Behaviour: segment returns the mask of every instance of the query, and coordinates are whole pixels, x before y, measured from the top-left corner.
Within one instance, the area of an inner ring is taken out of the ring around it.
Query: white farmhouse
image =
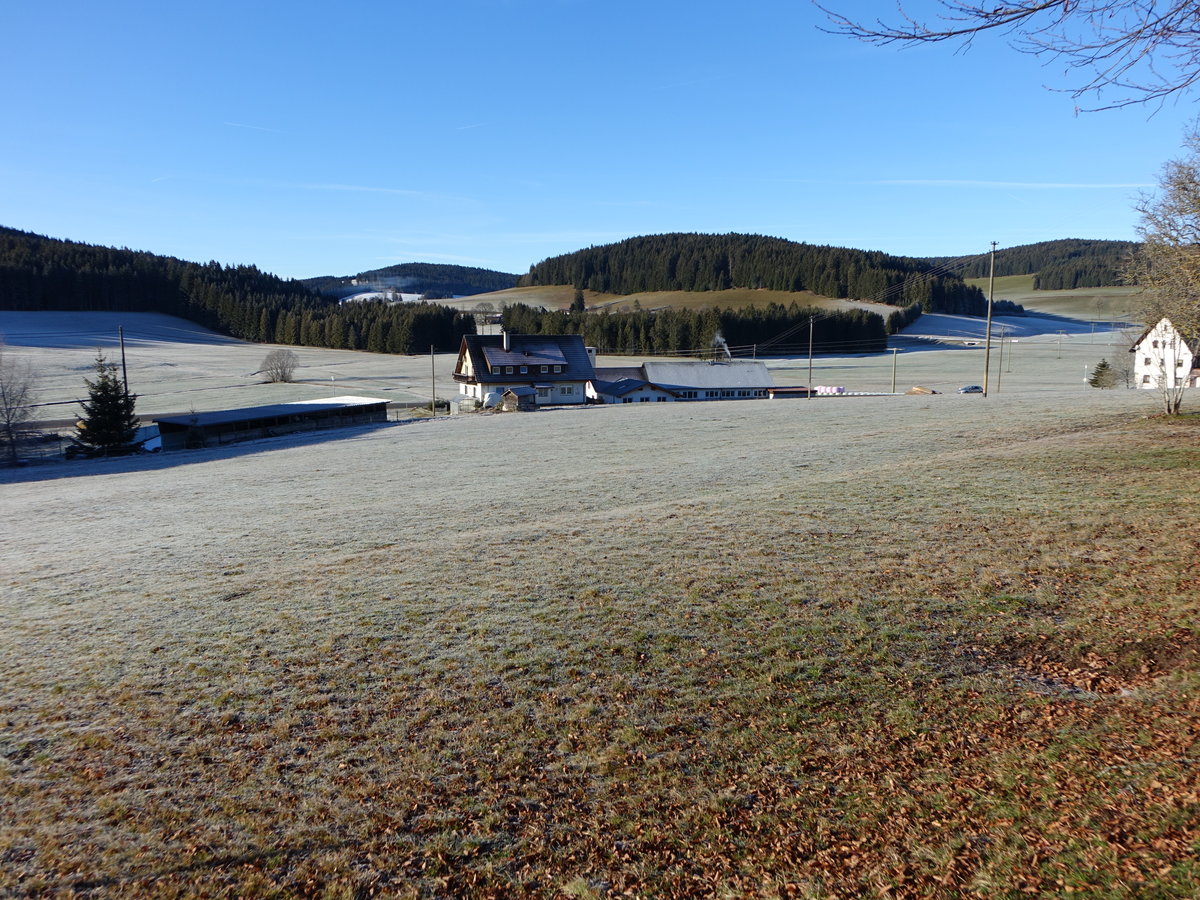
[[[498,335],[463,335],[453,376],[464,396],[483,404],[491,393],[501,395],[509,389],[526,388],[530,391],[516,391],[513,396],[525,404],[527,395],[532,394],[534,406],[576,404],[586,403],[585,386],[595,377],[592,353],[579,335],[523,335],[504,332]]]
[[[1167,318],[1163,318],[1140,337],[1130,350],[1134,355],[1134,374],[1136,387],[1147,389],[1186,387],[1200,387],[1200,347],[1194,339],[1190,344]]]

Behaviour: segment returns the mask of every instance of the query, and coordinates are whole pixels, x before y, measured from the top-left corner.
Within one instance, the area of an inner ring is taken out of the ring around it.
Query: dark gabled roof
[[[533,376],[540,382],[552,382],[590,380],[594,375],[593,364],[580,335],[530,335],[508,334],[509,350],[504,350],[504,335],[464,335],[455,374],[457,379],[493,384],[528,383]],[[463,356],[469,356],[473,374],[470,380],[460,372]],[[513,366],[515,371],[507,375],[492,370],[499,366]],[[527,366],[531,371],[521,375],[518,366]],[[561,372],[552,372],[555,365],[563,367]],[[540,366],[547,366],[551,371],[541,372]]]
[[[593,387],[596,392],[611,396],[620,397],[644,387],[649,386],[649,382],[634,378],[622,378],[615,381],[606,381],[596,380],[592,382]]]
[[[510,349],[506,350],[501,346],[482,346],[481,351],[490,366],[503,365],[568,365],[567,359],[562,347],[557,341],[547,340],[522,340],[519,345],[510,341]]]
[[[527,397],[536,396],[536,390],[530,387],[518,385],[513,386],[505,389],[504,394],[511,394],[517,397]]]
[[[244,408],[153,418],[154,423],[180,427],[200,427],[300,415],[312,415],[327,411],[346,409],[347,410],[376,405],[386,406],[387,400],[358,397],[339,397],[320,400],[301,401]]]

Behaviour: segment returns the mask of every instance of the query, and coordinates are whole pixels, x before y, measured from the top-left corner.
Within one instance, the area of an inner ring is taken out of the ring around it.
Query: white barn
[[[750,399],[766,398],[774,385],[764,362],[747,360],[668,360],[646,362],[635,368],[627,367],[599,369],[588,387],[589,400],[607,403],[660,402]]]

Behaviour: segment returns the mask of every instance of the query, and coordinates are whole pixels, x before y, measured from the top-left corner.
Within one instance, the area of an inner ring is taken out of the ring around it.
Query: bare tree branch
[[[13,357],[6,350],[4,343],[0,340],[0,446],[9,465],[16,465],[19,461],[19,444],[28,434],[33,417],[33,394],[35,377],[28,363]]]
[[[1020,52],[1062,61],[1068,69],[1086,73],[1082,81],[1065,91],[1076,99],[1091,95],[1102,101],[1087,112],[1162,101],[1187,91],[1200,80],[1200,0],[1028,0],[1000,4],[939,0],[944,12],[934,21],[913,19],[898,3],[900,22],[890,24],[878,19],[868,24],[812,0],[832,24],[826,31],[879,45],[898,44],[908,46],[957,40],[968,46],[979,33],[998,31],[1008,35],[1010,45]],[[1103,95],[1111,90],[1121,94],[1116,100],[1103,101]]]

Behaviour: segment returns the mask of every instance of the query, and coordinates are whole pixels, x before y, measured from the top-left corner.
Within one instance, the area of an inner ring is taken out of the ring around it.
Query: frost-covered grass
[[[28,359],[37,377],[37,393],[45,419],[67,419],[78,413],[77,401],[86,395],[85,378],[92,377],[98,348],[110,362],[121,363],[118,328],[124,326],[126,365],[130,390],[138,395],[137,409],[142,418],[347,395],[375,397],[404,403],[429,402],[432,378],[430,357],[410,357],[318,348],[293,347],[299,361],[294,384],[267,384],[258,372],[265,356],[278,345],[248,343],[221,336],[181,319],[161,315],[134,313],[28,313],[0,311],[0,333],[13,356]],[[451,379],[455,357],[444,353],[436,358],[438,396],[444,398],[458,392]]]
[[[445,399],[459,392],[452,378],[456,354],[413,357],[317,348],[294,347],[300,361],[295,384],[266,384],[256,372],[273,345],[252,344],[225,338],[177,318],[145,314],[91,313],[25,313],[0,311],[0,330],[12,355],[27,359],[38,376],[37,391],[43,419],[68,420],[79,413],[78,400],[87,395],[83,379],[92,375],[98,347],[110,361],[120,361],[117,328],[124,325],[129,388],[138,395],[137,410],[142,418],[354,394],[407,403],[428,402],[435,371],[438,396]],[[1092,332],[1087,322],[1034,318],[996,321],[989,388],[992,393],[1039,391],[1089,393],[1085,379],[1102,357],[1114,362],[1128,358],[1128,338],[1118,332]],[[948,342],[901,340],[895,364],[896,388],[901,392],[916,384],[951,392],[964,384],[983,382],[983,346],[965,347],[955,341],[982,339],[982,320],[952,316],[924,316],[909,331]],[[838,357],[816,355],[812,370],[813,384],[845,386],[850,391],[891,391],[893,367],[892,353]],[[810,374],[805,350],[789,356],[765,358],[778,384],[808,384]],[[645,357],[600,357],[599,365],[634,365]],[[1012,326],[1018,342],[999,345],[1004,322]]]
[[[0,894],[128,896],[768,896],[839,897],[1196,896],[1197,892],[1197,593],[1200,419],[1156,419],[1152,394],[1045,387],[981,398],[955,395],[634,406],[459,417],[227,448],[0,472],[0,754]],[[972,357],[972,351],[931,351],[926,357]]]

